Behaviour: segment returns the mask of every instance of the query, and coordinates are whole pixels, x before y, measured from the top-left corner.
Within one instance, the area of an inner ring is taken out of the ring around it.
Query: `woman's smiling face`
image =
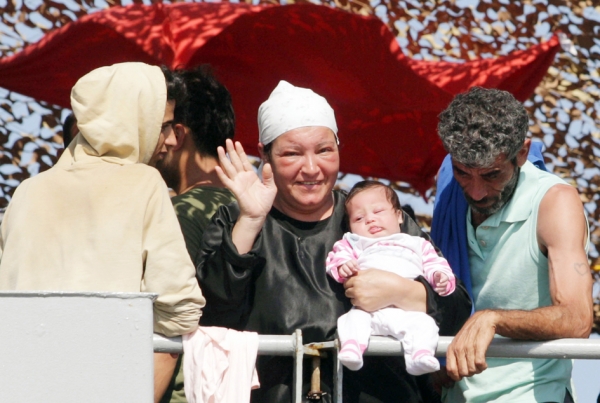
[[[339,151],[334,133],[329,128],[318,126],[298,128],[287,132],[273,141],[271,149],[265,160],[270,163],[273,170],[274,180],[278,190],[274,205],[279,210],[293,218],[302,221],[318,221],[329,216],[333,207],[332,189],[337,179],[339,168]]]

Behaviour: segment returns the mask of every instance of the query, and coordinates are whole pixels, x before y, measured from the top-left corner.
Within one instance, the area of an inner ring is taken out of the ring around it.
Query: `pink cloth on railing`
[[[240,403],[249,402],[251,389],[257,389],[260,385],[255,367],[258,348],[258,334],[253,332],[241,332],[229,329],[217,327],[200,327],[196,331],[182,336],[184,353],[183,361],[185,393],[188,403]]]

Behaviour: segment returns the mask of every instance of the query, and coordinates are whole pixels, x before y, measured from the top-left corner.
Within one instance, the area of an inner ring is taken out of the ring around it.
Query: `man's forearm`
[[[453,380],[457,381],[464,377],[480,373],[487,368],[485,353],[496,334],[509,338],[525,340],[546,340],[562,338],[588,338],[591,329],[592,315],[591,310],[587,310],[583,305],[579,306],[565,304],[539,308],[530,311],[520,310],[484,310],[476,312],[465,324],[449,346],[447,354],[447,370],[449,375]]]
[[[530,340],[546,340],[562,338],[587,338],[591,332],[593,317],[591,312],[584,308],[576,308],[569,306],[548,306],[529,311],[521,310],[496,310],[492,311],[496,316],[496,333],[502,336],[515,339]]]
[[[168,387],[174,372],[178,358],[178,354],[160,353],[154,353],[154,402],[159,403]]]

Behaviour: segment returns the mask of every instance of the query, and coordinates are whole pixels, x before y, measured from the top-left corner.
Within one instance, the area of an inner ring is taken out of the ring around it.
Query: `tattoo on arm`
[[[575,262],[573,266],[575,270],[579,275],[583,276],[587,274],[588,276],[589,274],[589,272],[588,267],[586,263],[579,262]]]

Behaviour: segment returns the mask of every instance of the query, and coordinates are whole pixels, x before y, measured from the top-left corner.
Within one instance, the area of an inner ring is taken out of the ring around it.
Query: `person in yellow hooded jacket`
[[[0,243],[0,290],[132,292],[158,293],[154,306],[154,331],[170,337],[188,333],[196,329],[205,301],[199,288],[177,219],[173,210],[166,185],[157,170],[147,165],[169,125],[164,123],[173,112],[173,103],[167,102],[167,82],[161,68],[140,63],[122,63],[96,69],[79,79],[71,91],[71,104],[78,124],[79,132],[53,168],[25,181],[16,189],[2,221]],[[158,362],[155,366],[155,379],[165,368]]]

